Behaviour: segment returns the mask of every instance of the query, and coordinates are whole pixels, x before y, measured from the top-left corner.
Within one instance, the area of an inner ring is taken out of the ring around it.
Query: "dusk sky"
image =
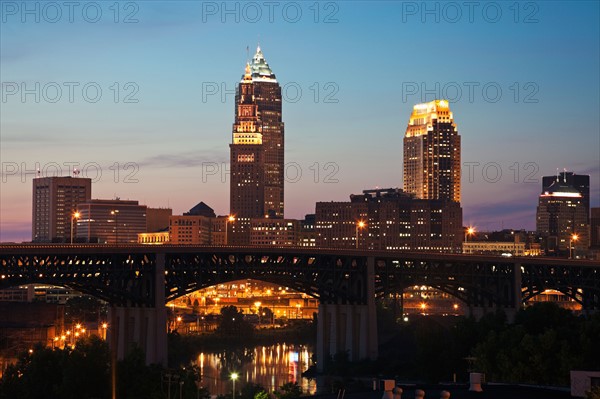
[[[0,1],[0,76],[2,83],[0,110],[0,160],[3,168],[0,189],[0,241],[31,241],[32,181],[38,166],[44,175],[54,175],[58,164],[67,176],[75,163],[84,176],[93,178],[92,198],[134,199],[152,207],[170,207],[179,215],[203,200],[220,215],[229,213],[228,161],[234,112],[234,90],[242,75],[249,51],[252,58],[258,43],[283,88],[286,162],[286,217],[299,218],[315,211],[315,201],[347,200],[350,194],[374,187],[402,187],[402,139],[414,104],[439,98],[448,98],[462,141],[462,203],[465,224],[488,230],[507,228],[535,229],[535,214],[542,176],[555,174],[557,169],[591,175],[592,206],[600,206],[600,2],[404,2],[400,1],[280,2],[215,2],[189,1],[77,2],[72,10],[67,2]]]

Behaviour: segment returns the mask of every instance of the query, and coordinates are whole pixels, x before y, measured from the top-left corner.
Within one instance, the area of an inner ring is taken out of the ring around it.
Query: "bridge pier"
[[[349,361],[358,361],[364,359],[376,360],[377,356],[377,344],[376,321],[374,310],[370,310],[368,305],[323,304],[319,304],[317,340],[317,368],[321,373],[324,369],[324,363],[328,357],[341,352],[347,352]]]
[[[357,361],[365,359],[376,360],[378,353],[378,344],[376,314],[374,287],[374,258],[369,258],[367,266],[366,304],[320,303],[319,307],[317,331],[317,371],[324,372],[324,364],[327,358],[341,352],[347,352],[349,361]]]
[[[508,322],[513,322],[517,312],[521,309],[522,303],[522,276],[521,263],[517,262],[513,264],[511,285],[504,290],[503,290],[501,286],[497,293],[495,302],[492,302],[483,298],[477,298],[476,305],[469,305],[469,314],[478,320],[486,314],[495,312],[500,308],[506,315]]]
[[[146,365],[155,364],[167,365],[167,319],[165,303],[164,276],[164,266],[165,258],[164,254],[156,254],[156,269],[154,285],[155,289],[155,299],[153,307],[128,306],[112,306],[109,310],[109,316],[110,324],[108,332],[108,337],[112,353],[118,360],[122,360],[134,346],[138,346],[145,352]]]

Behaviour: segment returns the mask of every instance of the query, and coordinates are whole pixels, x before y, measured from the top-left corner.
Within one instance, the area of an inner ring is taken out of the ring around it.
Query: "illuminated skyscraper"
[[[460,176],[461,148],[460,138],[447,101],[443,100],[437,100],[426,103],[414,105],[404,139],[404,191],[415,195],[417,199],[447,200],[460,202],[461,196]]]
[[[554,183],[547,187],[543,184],[543,191],[539,198],[537,210],[537,232],[542,236],[545,251],[549,254],[566,254],[572,251],[587,250],[590,244],[589,225],[589,212],[583,195],[579,189],[568,183],[568,178],[564,173],[555,178]]]
[[[282,103],[281,88],[264,57],[259,46],[251,63],[247,63],[245,73],[236,90],[235,119],[233,130],[232,144],[230,145],[231,163],[230,211],[237,219],[260,218],[267,216],[271,218],[284,218],[284,124],[282,120]]]

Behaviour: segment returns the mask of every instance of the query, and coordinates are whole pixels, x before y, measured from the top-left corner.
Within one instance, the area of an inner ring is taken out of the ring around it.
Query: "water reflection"
[[[249,348],[208,353],[209,352],[200,353],[192,363],[199,368],[202,385],[208,389],[213,396],[232,392],[232,383],[230,376],[233,371],[239,375],[236,385],[237,392],[248,382],[259,384],[271,393],[287,382],[297,382],[305,393],[313,394],[317,391],[315,381],[302,378],[301,374],[311,365],[312,348],[302,345],[295,345],[277,344],[277,345]]]

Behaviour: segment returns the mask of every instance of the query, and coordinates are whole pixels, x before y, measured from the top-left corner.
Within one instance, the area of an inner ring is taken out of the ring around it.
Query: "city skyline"
[[[590,176],[591,206],[598,206],[600,190],[598,96],[598,3],[539,3],[534,23],[523,23],[533,10],[522,9],[515,24],[513,11],[503,6],[503,19],[493,24],[477,13],[473,24],[465,19],[452,24],[443,18],[423,21],[398,4],[333,3],[336,23],[323,23],[334,10],[322,3],[317,24],[306,5],[303,18],[296,23],[283,19],[253,25],[242,18],[238,23],[207,13],[200,4],[184,3],[175,10],[158,3],[140,2],[136,24],[115,24],[108,18],[95,25],[85,21],[29,24],[4,13],[1,39],[3,96],[0,132],[2,175],[0,194],[0,241],[30,240],[31,228],[31,181],[38,163],[44,170],[54,162],[68,172],[64,163],[99,166],[103,174],[94,185],[94,198],[130,198],[152,207],[171,206],[177,215],[201,200],[214,207],[217,214],[228,214],[229,181],[221,179],[227,156],[235,83],[246,58],[246,48],[259,40],[282,85],[286,131],[286,218],[298,218],[313,212],[317,201],[346,200],[347,194],[371,187],[402,187],[402,137],[413,105],[438,98],[443,90],[452,98],[458,86],[464,96],[450,102],[462,139],[462,201],[465,225],[473,224],[482,229],[535,228],[535,213],[542,177],[562,168]],[[103,99],[95,103],[82,100],[81,92],[69,103],[66,82],[95,82],[103,89]],[[441,46],[434,55],[422,50],[419,42],[438,39],[443,32],[447,47]],[[8,94],[25,83],[34,88],[40,83],[40,102],[34,102],[34,95]],[[214,42],[201,39],[205,27],[223,34]],[[64,99],[51,103],[55,88],[47,82],[60,82]],[[492,89],[502,89],[502,97],[493,103]],[[370,33],[355,32],[352,27],[363,24]],[[151,50],[144,48],[145,41],[157,43]],[[469,101],[469,86],[475,89],[473,102]],[[477,28],[479,36],[473,37],[471,28]],[[450,61],[440,67],[438,58]],[[417,58],[405,57],[421,50]],[[522,62],[514,63],[513,51]],[[483,97],[481,87],[491,90]],[[93,176],[94,167],[84,171]]]

